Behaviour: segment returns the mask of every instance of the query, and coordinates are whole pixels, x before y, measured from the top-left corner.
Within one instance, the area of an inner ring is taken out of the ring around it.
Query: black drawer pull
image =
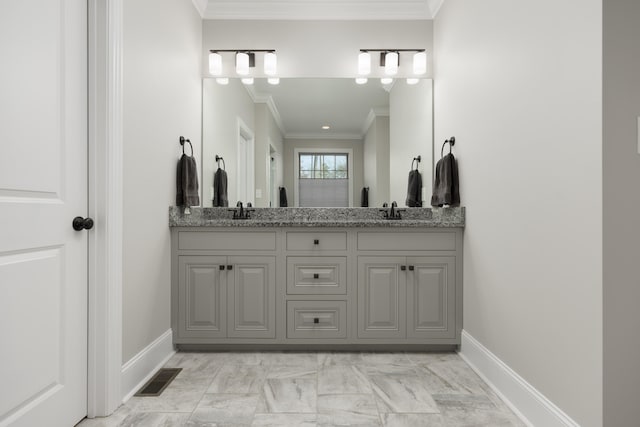
[[[314,279],[319,279],[319,273],[314,273],[313,276]]]
[[[313,245],[319,245],[319,239],[314,239],[313,243],[315,244]]]
[[[407,266],[403,265],[400,267],[401,271],[406,271],[406,267]]]
[[[414,266],[412,265],[410,265],[409,268],[410,271],[414,271]]]
[[[231,265],[227,265],[227,270],[232,270],[233,268],[233,266]]]
[[[319,318],[315,317],[313,320],[314,324],[319,324]]]
[[[219,268],[219,270],[225,270],[225,266],[224,265],[220,265]]]

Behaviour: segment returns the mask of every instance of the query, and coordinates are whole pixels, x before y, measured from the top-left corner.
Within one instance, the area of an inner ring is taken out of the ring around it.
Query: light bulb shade
[[[237,53],[236,54],[236,73],[240,75],[248,75],[249,73],[249,53],[239,52]]]
[[[268,83],[272,85],[278,85],[280,81],[280,78],[276,77],[271,77],[267,79]]]
[[[361,85],[366,84],[368,80],[366,77],[360,77],[355,79],[356,84]]]
[[[371,55],[367,52],[361,52],[358,56],[358,74],[361,75],[366,75],[370,74],[371,70]]]
[[[216,52],[213,52],[209,54],[209,71],[211,75],[217,76],[222,74],[222,55]]]
[[[407,84],[410,85],[414,85],[420,82],[418,78],[407,78],[406,81]]]
[[[413,61],[413,73],[417,75],[421,75],[426,73],[427,69],[427,57],[426,52],[418,52],[414,54]]]
[[[383,85],[387,85],[392,83],[393,82],[393,78],[387,77],[383,78],[380,79],[380,80]]]
[[[394,75],[398,73],[399,56],[397,52],[387,52],[385,55],[385,74],[390,75]]]
[[[264,57],[264,72],[267,76],[271,76],[276,74],[277,72],[277,57],[275,53],[273,52],[267,52]]]
[[[242,78],[241,81],[243,84],[248,85],[252,85],[254,83],[254,79],[253,77],[249,77],[247,78]]]
[[[228,85],[229,81],[229,78],[225,77],[223,78],[216,78],[216,82],[221,85]]]

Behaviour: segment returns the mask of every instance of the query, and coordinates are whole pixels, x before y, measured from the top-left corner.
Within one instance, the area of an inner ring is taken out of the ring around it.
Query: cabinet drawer
[[[287,294],[346,294],[347,271],[346,262],[346,257],[287,257]]]
[[[346,338],[346,301],[287,301],[287,338]]]
[[[346,232],[287,232],[286,237],[286,248],[290,251],[309,251],[347,250],[347,236]]]
[[[456,249],[456,236],[455,232],[420,232],[413,231],[409,232],[358,232],[357,245],[358,250],[371,251],[423,251],[427,250],[452,251]]]
[[[178,237],[178,249],[183,250],[276,250],[276,232],[270,232],[208,231],[180,231]]]

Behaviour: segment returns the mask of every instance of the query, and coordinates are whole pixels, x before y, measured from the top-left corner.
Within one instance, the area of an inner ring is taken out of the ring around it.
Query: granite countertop
[[[379,208],[256,208],[250,215],[250,219],[241,220],[232,219],[233,213],[229,211],[233,207],[217,208],[209,208],[191,207],[191,214],[184,215],[184,207],[170,206],[169,211],[169,227],[368,227],[391,228],[416,227],[448,228],[465,226],[465,207],[427,208],[401,208],[406,210],[401,213],[402,220],[386,220]]]

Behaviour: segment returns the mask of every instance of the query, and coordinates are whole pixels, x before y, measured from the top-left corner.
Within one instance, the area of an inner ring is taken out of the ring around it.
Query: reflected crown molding
[[[297,140],[303,139],[306,140],[358,140],[362,141],[363,135],[359,134],[343,133],[323,133],[319,132],[317,133],[288,133],[284,135],[284,139]]]
[[[363,139],[365,134],[366,135],[369,128],[373,122],[376,117],[381,116],[388,116],[390,115],[388,106],[384,108],[382,107],[375,107],[370,110],[363,124],[362,131],[362,135]]]
[[[433,19],[441,6],[444,0],[278,0],[193,0],[200,11],[199,3],[206,1],[206,8],[202,14],[204,19],[219,20],[227,19],[268,20],[418,20]]]

